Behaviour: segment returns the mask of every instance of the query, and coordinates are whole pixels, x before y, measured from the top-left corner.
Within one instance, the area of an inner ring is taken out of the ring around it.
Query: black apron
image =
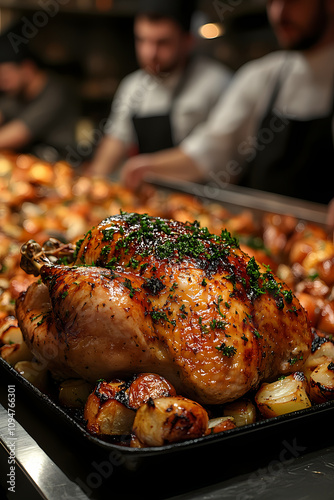
[[[334,154],[332,124],[334,113],[334,97],[331,109],[327,116],[309,120],[298,120],[284,117],[280,119],[274,107],[280,88],[281,77],[279,77],[258,131],[257,138],[257,153],[254,159],[249,163],[241,184],[252,188],[320,203],[328,203],[334,196]]]
[[[138,146],[138,154],[152,153],[157,151],[174,147],[174,141],[172,136],[171,123],[171,111],[170,113],[159,115],[154,115],[139,117],[133,114],[132,119],[133,125],[136,133]]]
[[[141,117],[136,114],[132,116],[133,125],[136,133],[138,145],[138,154],[151,153],[176,146],[173,136],[171,121],[171,117],[176,98],[180,93],[184,86],[189,74],[189,70],[191,65],[191,61],[188,62],[181,78],[173,93],[171,105],[168,114],[150,115]]]

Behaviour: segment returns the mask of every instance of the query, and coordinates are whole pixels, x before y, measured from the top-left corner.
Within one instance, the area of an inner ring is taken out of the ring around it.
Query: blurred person
[[[45,69],[33,52],[29,50],[29,40],[24,38],[21,33],[22,23],[19,23],[0,36],[0,149],[33,154],[44,160],[53,162],[66,157],[67,147],[75,145],[76,124],[79,115],[78,108],[78,103],[69,85],[57,75]]]
[[[191,0],[140,0],[134,23],[135,51],[140,69],[125,77],[121,83],[113,100],[111,113],[105,128],[105,135],[98,148],[91,163],[86,170],[87,174],[104,176],[110,174],[131,155],[151,153],[178,145],[198,124],[206,120],[210,112],[228,85],[232,75],[231,71],[219,63],[203,56],[194,55],[194,37],[191,33],[191,22],[195,2]]]
[[[327,204],[334,196],[333,182],[334,176],[333,124],[334,116],[333,86],[334,82],[334,0],[267,0],[268,17],[282,49],[246,64],[237,71],[233,81],[205,124],[198,127],[176,148],[129,160],[122,170],[122,178],[125,185],[131,189],[138,189],[148,173],[225,188],[231,183],[238,183],[247,187]]]

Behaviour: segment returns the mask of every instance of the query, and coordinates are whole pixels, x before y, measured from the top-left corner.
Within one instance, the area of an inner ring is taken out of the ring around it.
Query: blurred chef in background
[[[110,174],[131,155],[151,153],[178,145],[199,124],[207,119],[209,113],[229,84],[231,77],[231,71],[219,63],[210,59],[194,55],[194,37],[191,33],[191,22],[195,7],[195,0],[140,0],[134,23],[135,49],[140,69],[127,76],[121,83],[112,104],[112,109],[105,130],[105,135],[92,161],[85,174],[103,176]]]
[[[252,188],[327,204],[334,196],[333,180],[334,176],[333,124],[334,114],[334,0],[267,0],[268,17],[282,49],[246,64],[236,74],[234,80],[204,125],[200,125],[177,148],[129,160],[122,170],[124,184],[131,189],[138,189],[147,173],[159,174],[173,178],[200,182],[226,189],[229,183],[238,183]]]
[[[24,23],[18,23],[0,36],[0,150],[8,150],[33,154],[44,160],[52,162],[64,158],[67,153],[66,147],[74,145],[75,141],[76,126],[79,114],[78,104],[69,85],[58,76],[45,69],[36,56],[29,48],[29,40],[22,33]]]

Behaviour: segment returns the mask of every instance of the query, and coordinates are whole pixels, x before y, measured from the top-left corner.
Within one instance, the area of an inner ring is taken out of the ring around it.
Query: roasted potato
[[[137,376],[131,384],[128,392],[129,402],[129,406],[134,409],[138,409],[143,404],[147,402],[150,398],[155,399],[159,397],[176,396],[176,392],[173,386],[163,377],[159,375],[150,373],[144,373]]]
[[[13,325],[8,326],[3,332],[1,336],[1,342],[3,345],[10,344],[8,345],[15,344],[19,344],[23,342],[23,336],[21,331],[19,327],[13,324]]]
[[[20,361],[30,361],[33,359],[33,355],[27,346],[25,342],[20,343],[8,344],[2,346],[0,349],[0,356],[12,366],[14,366]]]
[[[317,327],[319,320],[322,308],[324,305],[324,299],[312,295],[308,293],[302,292],[297,292],[296,295],[301,305],[303,306],[307,313],[309,321],[311,327]]]
[[[286,283],[289,288],[293,289],[295,285],[295,276],[293,272],[291,267],[283,263],[280,263],[277,268],[276,273],[276,274],[280,279]]]
[[[18,325],[17,319],[12,315],[3,315],[0,320],[0,342],[1,344],[5,344],[7,342],[4,342],[2,338],[4,334],[9,327],[13,326],[17,327]]]
[[[61,405],[74,408],[79,408],[84,406],[88,397],[93,389],[92,384],[82,379],[69,379],[62,382],[59,387],[59,401]]]
[[[176,397],[164,397],[150,400],[139,408],[137,411],[133,426],[133,432],[141,444],[149,447],[160,446],[167,444],[195,438],[205,435],[208,430],[208,414],[202,406],[191,400],[178,396]]]
[[[263,383],[256,394],[255,399],[256,404],[261,413],[264,417],[269,418],[311,407],[311,403],[307,394],[307,382],[304,374],[300,372],[296,372],[275,382],[269,383]]]
[[[232,417],[236,427],[239,427],[256,422],[256,408],[254,404],[249,400],[243,399],[238,400],[227,404],[224,407],[223,413],[225,417]]]
[[[330,242],[328,242],[326,232],[321,228],[313,224],[308,224],[304,225],[300,225],[300,227],[296,226],[296,230],[289,242],[288,248],[289,252],[289,262],[294,263],[298,262],[304,266],[304,262],[307,257],[312,254],[305,263],[306,264],[305,269],[307,272],[311,270],[314,265],[319,261],[324,259],[331,254],[330,246]]]
[[[104,402],[102,402],[96,394],[91,394],[88,398],[85,406],[84,417],[87,421],[87,430],[95,434],[120,435],[130,434],[135,416],[135,411],[127,407],[122,403],[115,399],[110,399]]]
[[[135,416],[135,411],[127,406],[126,383],[121,381],[108,382],[103,381],[98,384],[93,392],[88,396],[84,410],[84,417],[87,422],[87,430],[95,434],[122,435],[131,433],[132,426]]]
[[[334,302],[332,301],[328,301],[326,302],[325,302],[323,307],[320,313],[318,321],[317,326],[318,329],[332,335],[334,334]]]
[[[317,273],[318,271],[319,276],[324,282],[330,286],[334,286],[334,249],[333,251],[333,255],[325,258],[325,259],[317,263],[316,268]]]

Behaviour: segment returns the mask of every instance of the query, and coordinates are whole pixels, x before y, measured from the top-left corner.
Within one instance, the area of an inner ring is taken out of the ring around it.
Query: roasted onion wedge
[[[334,344],[330,341],[325,341],[315,350],[310,354],[305,363],[304,367],[303,372],[309,382],[310,382],[310,378],[312,373],[319,365],[324,364],[328,364],[332,361],[334,361]]]
[[[224,417],[219,417],[212,419],[209,420],[208,427],[208,434],[212,433],[214,434],[226,431],[232,429],[236,428],[236,425],[234,421],[234,418],[229,416],[228,417],[222,416]]]
[[[255,401],[259,410],[264,417],[269,418],[284,414],[289,413],[311,407],[311,403],[307,394],[307,382],[305,377],[302,372],[297,372],[275,382],[269,383],[263,383],[260,388],[255,397]]]
[[[324,363],[317,366],[312,372],[310,376],[310,398],[312,402],[317,403],[322,403],[334,399],[334,362],[330,361],[329,363]]]

